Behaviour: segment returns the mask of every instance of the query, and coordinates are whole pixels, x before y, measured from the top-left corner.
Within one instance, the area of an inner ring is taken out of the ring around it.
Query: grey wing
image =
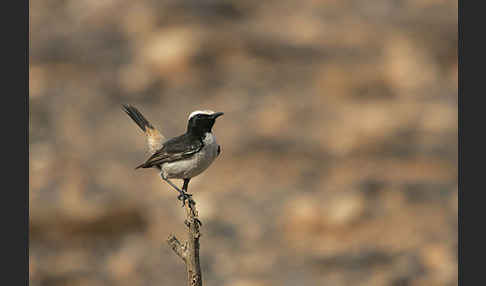
[[[165,142],[161,149],[157,150],[153,155],[142,164],[136,167],[136,169],[141,168],[148,168],[165,163],[179,160],[187,158],[201,150],[203,146],[202,142],[198,141],[191,144],[187,144],[187,140],[182,135],[181,137],[177,137]]]

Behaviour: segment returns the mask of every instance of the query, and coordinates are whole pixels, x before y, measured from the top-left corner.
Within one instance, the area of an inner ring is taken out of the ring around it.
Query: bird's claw
[[[192,194],[191,194],[184,192],[180,194],[177,198],[182,201],[182,207],[186,206],[185,205],[185,201],[187,200],[189,200],[187,201],[192,200]]]

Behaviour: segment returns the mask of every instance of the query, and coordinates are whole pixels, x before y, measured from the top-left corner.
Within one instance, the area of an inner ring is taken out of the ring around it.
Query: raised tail
[[[122,108],[138,126],[145,132],[147,131],[147,127],[151,129],[155,129],[154,128],[144,116],[134,107],[130,105],[124,104],[123,103]]]
[[[149,152],[153,154],[157,150],[162,147],[162,145],[165,140],[165,138],[136,108],[130,105],[124,104],[123,103],[122,108],[138,126],[142,129],[145,134],[147,139],[147,143],[149,150]]]

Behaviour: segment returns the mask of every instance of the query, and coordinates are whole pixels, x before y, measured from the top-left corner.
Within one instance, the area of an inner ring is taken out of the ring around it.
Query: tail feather
[[[151,124],[149,122],[136,108],[132,106],[127,104],[123,104],[122,107],[123,111],[128,114],[133,121],[142,129],[146,137],[147,142],[148,150],[152,155],[159,149],[163,146],[163,142],[165,141],[165,137]]]
[[[155,129],[154,128],[144,116],[134,107],[130,105],[124,104],[123,103],[122,108],[139,127],[145,132],[147,129],[147,127],[151,129]]]

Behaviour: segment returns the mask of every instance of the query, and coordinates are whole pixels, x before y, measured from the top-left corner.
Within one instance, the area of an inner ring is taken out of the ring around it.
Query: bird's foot
[[[182,201],[182,207],[186,206],[185,205],[186,200],[191,201],[192,201],[192,194],[187,193],[185,192],[181,192],[179,196],[177,198]]]

